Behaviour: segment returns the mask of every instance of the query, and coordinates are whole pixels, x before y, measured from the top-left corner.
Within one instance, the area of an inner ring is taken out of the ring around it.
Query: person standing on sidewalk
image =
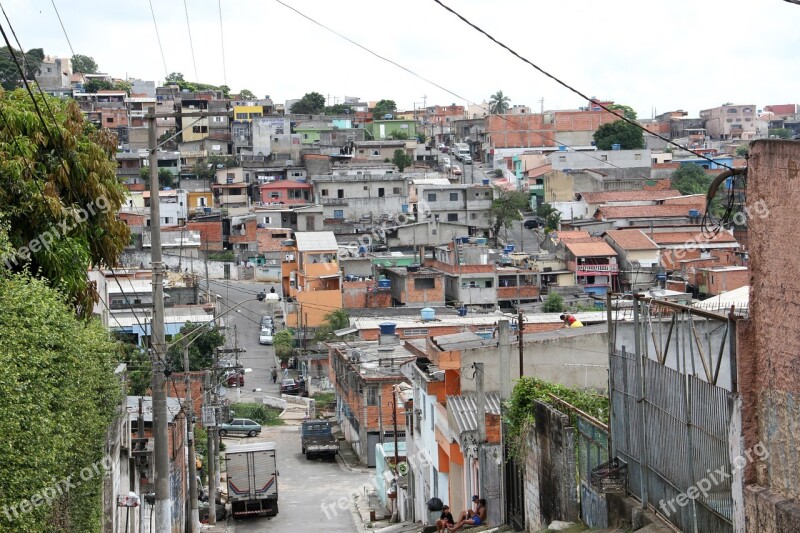
[[[273,384],[276,384],[277,380],[277,371],[275,367],[272,367],[271,374]]]

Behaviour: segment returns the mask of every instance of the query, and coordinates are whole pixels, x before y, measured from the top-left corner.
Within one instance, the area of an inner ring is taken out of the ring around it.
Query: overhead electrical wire
[[[152,2],[152,0],[148,0],[149,5],[155,29],[158,44],[165,73],[167,77],[169,74],[161,41],[156,18]]]
[[[195,58],[195,54],[194,50],[190,24],[188,7],[187,0],[183,0],[184,6],[186,22],[191,54],[195,77],[195,81],[199,83],[199,78]]]
[[[475,24],[471,22],[458,12],[442,3],[441,0],[433,0],[433,1],[452,14],[502,48],[520,60],[529,65],[542,74],[589,102],[593,103],[604,110],[618,117],[622,120],[668,143],[708,161],[732,170],[732,168],[693,150],[683,147],[671,140],[656,133],[651,132],[635,121],[611,109],[607,106],[588,96],[537,65],[497,39]]]
[[[57,16],[58,20],[66,39],[71,52],[73,57],[76,55],[62,20],[59,12],[55,4],[55,0],[51,0],[54,9]]]
[[[223,29],[223,24],[222,11],[221,0],[218,0],[218,6],[220,25],[220,36],[222,57],[223,77],[223,81],[226,86],[227,84],[226,62],[225,59],[225,49]]]

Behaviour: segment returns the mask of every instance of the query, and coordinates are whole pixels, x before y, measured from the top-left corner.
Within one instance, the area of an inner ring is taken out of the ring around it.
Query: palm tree
[[[504,95],[502,91],[500,90],[490,97],[489,105],[490,107],[490,112],[493,114],[504,114],[509,108],[510,98]]]

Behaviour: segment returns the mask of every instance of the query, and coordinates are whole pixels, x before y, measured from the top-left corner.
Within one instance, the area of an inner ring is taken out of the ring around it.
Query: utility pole
[[[208,499],[209,501],[208,522],[211,526],[216,524],[216,486],[215,477],[216,477],[214,456],[215,452],[214,448],[215,442],[214,434],[217,426],[207,426],[207,456],[206,460],[208,465]],[[212,375],[210,370],[205,370],[205,398],[211,399],[212,381]],[[210,401],[210,406],[215,409],[214,403]]]
[[[477,418],[478,432],[477,455],[479,467],[479,472],[478,487],[484,487],[484,474],[484,466],[481,459],[481,452],[486,440],[486,430],[485,403],[486,401],[484,387],[484,363],[474,363],[477,394]]]
[[[501,400],[505,400],[509,398],[511,393],[511,366],[510,359],[511,355],[509,319],[503,317],[498,322],[498,336],[499,358],[500,380],[500,386]]]
[[[191,385],[188,342],[184,339],[183,346],[183,358],[185,390],[186,414],[188,441],[189,485],[190,507],[190,512],[187,518],[188,525],[187,529],[188,533],[194,533],[199,530],[199,519],[198,496],[194,433],[194,421],[193,402]]]
[[[521,307],[518,311],[518,340],[519,362],[519,369],[520,379],[524,374],[524,347],[523,343],[524,317]]]
[[[393,427],[394,449],[395,480],[399,475],[398,468],[399,460],[397,426],[397,390],[398,386],[395,384],[392,388],[392,402],[393,410],[392,417]],[[392,521],[399,521],[399,512],[398,514],[399,508],[395,503]]]
[[[149,171],[150,181],[151,258],[153,297],[153,309],[151,325],[151,337],[153,369],[151,382],[152,394],[153,428],[154,447],[155,531],[171,531],[172,503],[169,488],[169,459],[167,398],[165,384],[166,349],[164,336],[164,299],[163,292],[159,189],[157,147],[157,133],[155,107],[150,107],[148,117]]]

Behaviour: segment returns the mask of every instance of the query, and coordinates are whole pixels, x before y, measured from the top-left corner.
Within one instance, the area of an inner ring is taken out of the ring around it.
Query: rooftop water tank
[[[394,335],[396,328],[396,323],[390,322],[384,322],[379,324],[380,332],[381,335]]]
[[[559,151],[566,151],[566,146],[564,145],[559,145],[558,150]]]
[[[488,185],[490,184],[490,180],[488,178],[485,178],[481,180],[483,185]]]
[[[383,288],[389,288],[391,287],[391,283],[389,279],[382,279],[378,280],[378,287]]]
[[[426,321],[429,320],[433,320],[435,317],[435,310],[432,308],[423,308],[421,311],[421,316],[422,320]]]
[[[619,150],[621,149],[621,145],[619,144],[612,144],[612,150]]]
[[[690,209],[692,210],[689,210],[689,217],[699,217],[700,215],[700,214],[699,210],[694,209]]]

